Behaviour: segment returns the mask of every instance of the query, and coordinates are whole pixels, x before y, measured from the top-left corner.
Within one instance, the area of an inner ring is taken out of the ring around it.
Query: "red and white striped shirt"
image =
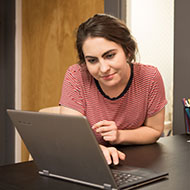
[[[77,64],[71,66],[67,71],[64,79],[61,98],[59,103],[64,106],[74,109],[80,112],[86,116],[91,126],[98,122],[102,120],[114,121],[119,129],[133,129],[141,127],[145,121],[145,119],[154,115],[160,111],[167,103],[165,96],[164,84],[161,76],[157,68],[153,66],[140,64],[138,63],[132,63],[131,66],[131,75],[128,83],[124,91],[116,98],[110,98],[104,94],[98,82],[90,75],[85,66],[81,66]],[[100,144],[107,144],[102,138],[101,136],[94,131],[97,139]]]

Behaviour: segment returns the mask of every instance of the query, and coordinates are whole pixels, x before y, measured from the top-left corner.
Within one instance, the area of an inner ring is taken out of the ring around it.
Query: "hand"
[[[99,145],[103,153],[108,164],[108,165],[112,164],[112,160],[113,160],[113,164],[115,165],[119,164],[119,159],[124,160],[125,160],[125,156],[126,158],[125,154],[119,151],[114,147],[106,147],[102,145]]]
[[[96,132],[101,134],[101,135],[105,141],[109,141],[112,144],[118,144],[119,134],[119,132],[115,122],[114,121],[110,121],[105,120],[98,122],[91,128],[97,131]]]

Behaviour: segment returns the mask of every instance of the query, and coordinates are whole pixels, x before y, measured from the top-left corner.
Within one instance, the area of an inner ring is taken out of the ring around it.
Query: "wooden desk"
[[[150,145],[136,146],[132,146],[118,147],[125,152],[127,156],[126,160],[122,162],[118,167],[123,169],[128,166],[142,167],[151,169],[157,171],[169,171],[169,179],[160,181],[145,186],[140,190],[188,190],[190,187],[190,142],[186,142],[190,139],[190,135],[178,135],[174,136],[161,138],[157,143]],[[84,186],[67,182],[60,180],[41,176],[37,173],[37,169],[34,162],[27,162],[23,163],[15,164],[0,167],[0,190],[44,190],[42,189],[51,190],[60,190],[80,190],[93,190],[94,188]]]

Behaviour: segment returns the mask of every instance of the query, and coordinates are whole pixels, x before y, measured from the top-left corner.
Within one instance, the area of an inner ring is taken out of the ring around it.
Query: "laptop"
[[[156,173],[152,171],[141,168],[137,168],[126,170],[111,170],[106,161],[86,117],[82,116],[65,115],[48,113],[14,110],[7,110],[9,116],[33,158],[39,170],[39,174],[50,177],[62,179],[67,181],[81,184],[101,189],[113,190],[120,189],[132,189],[167,177],[169,173]]]

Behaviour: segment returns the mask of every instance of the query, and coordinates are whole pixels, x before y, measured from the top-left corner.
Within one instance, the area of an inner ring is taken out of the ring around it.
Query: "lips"
[[[113,79],[113,78],[115,74],[115,73],[107,75],[100,77],[103,78],[105,80],[109,80]]]

